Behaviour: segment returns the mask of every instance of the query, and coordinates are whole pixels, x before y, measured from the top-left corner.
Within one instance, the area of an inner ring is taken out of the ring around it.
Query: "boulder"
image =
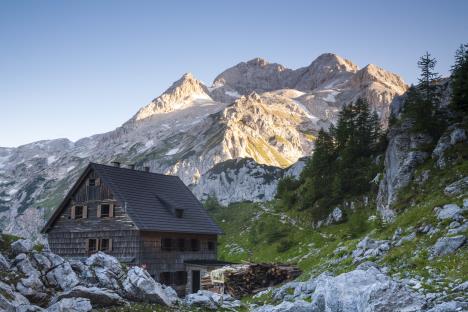
[[[435,257],[444,256],[453,253],[457,250],[462,246],[463,246],[466,241],[466,240],[465,236],[461,235],[457,236],[451,237],[443,237],[439,238],[431,250],[430,259],[434,258]]]
[[[375,263],[365,262],[352,271],[335,276],[325,273],[304,282],[292,282],[272,291],[271,297],[275,300],[284,302],[280,305],[260,307],[254,311],[295,311],[295,302],[313,302],[307,305],[298,304],[299,311],[310,311],[349,312],[360,311],[364,312],[379,311],[387,312],[394,311],[421,311],[425,303],[425,299],[419,294],[413,291],[400,282],[394,280],[381,271]]]
[[[121,281],[123,278],[125,273],[122,268],[118,260],[114,257],[106,254],[102,252],[98,252],[90,256],[85,262],[90,271],[87,271],[86,267],[81,269],[85,270],[82,272],[89,281],[96,283],[101,287],[116,290],[121,290]]]
[[[307,302],[303,300],[298,300],[293,302],[285,301],[275,306],[271,305],[267,305],[259,307],[253,310],[253,312],[319,312],[322,310],[318,310],[312,303]]]
[[[326,225],[329,225],[334,223],[338,223],[342,221],[343,219],[343,214],[342,210],[338,207],[337,208],[336,206],[327,218],[325,222]]]
[[[445,151],[452,147],[454,145],[461,142],[465,141],[467,137],[466,130],[462,128],[458,128],[454,125],[454,126],[450,127],[448,131],[443,134],[439,139],[435,148],[432,153],[432,158],[436,159],[436,163],[437,167],[442,168],[446,168],[447,162],[445,155]]]
[[[417,233],[414,232],[410,233],[411,234],[405,236],[398,240],[395,244],[395,246],[400,246],[405,242],[414,240],[416,238],[416,234]]]
[[[448,185],[444,188],[444,194],[448,196],[452,196],[453,197],[465,194],[468,192],[468,177],[465,177],[452,183]]]
[[[10,264],[8,260],[0,253],[0,270],[9,270],[10,268]]]
[[[447,233],[449,235],[456,235],[464,232],[468,230],[468,222],[463,224],[457,227],[449,229]]]
[[[0,281],[0,311],[15,312],[19,310],[23,311],[27,311],[31,305],[27,298],[19,293],[15,292],[11,286],[4,283]]]
[[[64,298],[50,306],[50,307],[45,310],[48,312],[87,312],[92,310],[92,306],[89,299],[81,298]]]
[[[372,266],[368,266],[366,269],[362,268],[333,277],[326,275],[321,275],[317,278],[315,291],[312,296],[312,300],[314,307],[317,311],[341,311],[345,312],[358,311],[420,311],[424,304],[424,299],[418,294],[410,290],[400,283],[394,281],[379,270]]]
[[[70,266],[70,264],[61,257],[51,252],[41,252],[39,253],[34,253],[32,256],[34,263],[35,267],[40,271],[43,277],[43,281],[50,287],[58,288],[62,290],[68,290],[79,284],[79,280],[77,276]]]
[[[225,309],[239,308],[241,305],[240,301],[235,299],[229,295],[225,294],[223,295],[216,293],[204,290],[200,290],[196,293],[190,294],[185,297],[184,302],[185,305],[200,307],[214,310],[220,308]]]
[[[19,239],[11,244],[11,250],[14,256],[22,253],[28,253],[32,251],[34,246],[34,244],[31,240],[27,239]]]
[[[84,298],[89,299],[93,307],[105,307],[125,304],[125,300],[122,299],[118,294],[111,290],[92,287],[76,286],[70,290],[59,294],[54,298],[54,302],[60,301],[65,298]]]
[[[432,309],[427,310],[427,312],[448,312],[463,311],[467,311],[468,309],[468,303],[464,302],[451,301],[447,302],[440,303],[431,308]]]
[[[158,283],[151,277],[147,271],[139,267],[133,267],[129,269],[126,279],[123,282],[123,288],[125,291],[127,298],[131,300],[163,304],[168,306],[172,306],[179,300],[175,291],[170,287],[165,286]]]
[[[458,219],[458,217],[462,211],[458,205],[454,204],[447,204],[442,207],[443,208],[435,209],[435,210],[438,220],[454,219]]]
[[[25,278],[22,278],[17,282],[16,287],[17,291],[27,298],[32,302],[36,304],[42,304],[48,301],[49,297],[49,292],[44,285],[39,277],[35,275],[31,275]]]

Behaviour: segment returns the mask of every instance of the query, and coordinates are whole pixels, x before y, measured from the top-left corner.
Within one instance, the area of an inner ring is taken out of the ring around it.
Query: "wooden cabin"
[[[217,238],[222,231],[209,216],[202,205],[182,181],[177,177],[128,168],[122,168],[118,162],[113,166],[90,163],[45,225],[42,232],[47,234],[49,245],[52,251],[66,258],[84,259],[99,250],[116,257],[120,262],[144,267],[157,281],[175,288],[180,295],[199,291],[201,276],[208,271],[225,263],[217,261]]]

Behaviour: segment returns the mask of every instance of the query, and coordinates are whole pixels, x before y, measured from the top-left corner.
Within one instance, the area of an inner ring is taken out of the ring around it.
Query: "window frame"
[[[192,252],[196,252],[200,251],[200,240],[198,239],[191,239],[190,248],[190,249]]]
[[[74,214],[73,219],[84,219],[84,205],[74,205]],[[80,211],[80,214],[76,213],[79,211]]]
[[[180,219],[184,217],[184,209],[176,208],[175,210],[175,214],[176,218],[179,218]]]
[[[174,249],[173,243],[173,239],[171,238],[162,238],[161,241],[161,250],[164,251],[173,251]],[[168,243],[170,244],[167,244]]]

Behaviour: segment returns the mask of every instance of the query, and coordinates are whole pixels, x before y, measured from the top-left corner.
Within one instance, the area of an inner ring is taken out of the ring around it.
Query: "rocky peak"
[[[355,76],[353,77],[352,82],[359,86],[364,86],[376,82],[384,85],[390,88],[394,91],[400,94],[404,93],[408,87],[401,77],[384,69],[373,64],[369,64],[357,72]]]
[[[358,70],[358,66],[350,61],[332,53],[323,53],[313,61],[309,67],[318,69],[321,68],[327,68],[331,70],[340,69],[338,70],[344,71],[355,72]]]
[[[141,109],[139,111],[133,118],[133,120],[137,121],[145,119],[155,114],[171,112],[175,110],[182,109],[197,103],[197,102],[212,101],[211,97],[209,96],[209,92],[206,86],[198,80],[190,73],[185,73],[182,77],[171,85],[165,92],[155,99],[149,104]]]
[[[298,90],[307,91],[313,90],[321,86],[325,88],[332,88],[342,83],[351,77],[358,69],[357,65],[333,53],[324,53],[318,57],[307,67],[301,68],[294,71],[291,81],[294,84],[291,86]]]

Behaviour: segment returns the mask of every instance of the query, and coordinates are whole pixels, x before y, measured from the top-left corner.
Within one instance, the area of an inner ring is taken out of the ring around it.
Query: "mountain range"
[[[116,160],[124,164],[135,164],[137,168],[150,167],[152,172],[178,175],[201,200],[215,195],[222,204],[243,201],[262,201],[271,199],[275,193],[278,180],[286,175],[297,176],[313,151],[315,138],[320,128],[327,128],[336,121],[341,108],[361,97],[367,100],[371,108],[378,113],[383,127],[387,126],[391,102],[398,96],[404,93],[408,87],[400,77],[377,66],[370,64],[361,69],[352,62],[334,54],[328,53],[321,55],[308,66],[293,70],[258,58],[237,64],[218,75],[209,87],[189,73],[185,74],[163,93],[141,109],[127,121],[113,131],[84,138],[74,142],[64,139],[40,141],[13,148],[0,148],[0,228],[7,232],[27,236],[37,232],[43,221],[56,206],[88,162],[109,163]]]

